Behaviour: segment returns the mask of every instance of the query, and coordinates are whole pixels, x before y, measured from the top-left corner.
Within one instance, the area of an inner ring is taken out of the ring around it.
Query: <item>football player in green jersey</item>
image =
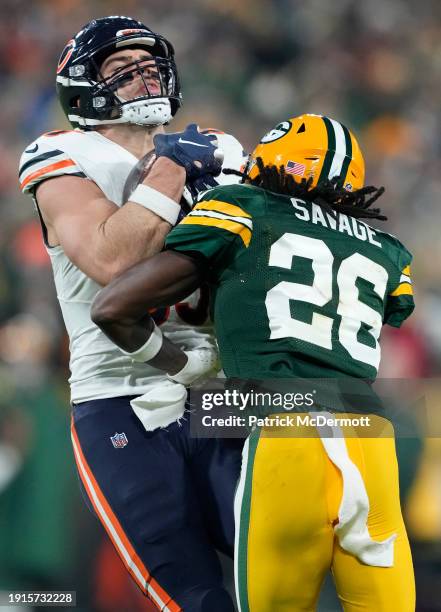
[[[363,219],[385,219],[372,205],[384,190],[364,186],[364,160],[354,135],[338,121],[320,115],[304,115],[282,122],[264,136],[250,158],[242,184],[207,191],[189,215],[168,235],[166,252],[136,266],[101,291],[93,307],[92,318],[117,345],[172,375],[179,371],[187,383],[204,368],[188,360],[184,352],[164,339],[146,314],[147,309],[175,303],[204,281],[212,287],[212,310],[223,367],[227,377],[262,380],[312,378],[375,379],[380,361],[379,334],[384,323],[399,327],[414,309],[410,271],[411,255],[395,237],[370,226]],[[264,425],[253,430],[245,444],[242,472],[236,498],[236,584],[238,603],[241,612],[314,611],[324,576],[331,567],[343,609],[382,612],[415,610],[415,593],[411,556],[399,502],[397,466],[392,425],[382,416],[374,414],[367,400],[354,411],[367,413],[375,435],[361,431],[346,410],[344,425],[334,424],[332,413],[322,412],[331,428],[310,430],[319,406],[311,408],[309,425],[304,415],[282,438],[276,427]]]

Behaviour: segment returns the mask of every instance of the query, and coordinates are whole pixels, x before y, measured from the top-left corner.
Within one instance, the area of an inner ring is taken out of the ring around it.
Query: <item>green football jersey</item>
[[[203,256],[209,263],[209,279],[212,289],[212,312],[223,368],[227,376],[245,379],[354,377],[372,379],[376,377],[380,359],[379,335],[384,322],[397,327],[411,314],[414,307],[410,274],[411,255],[394,236],[373,228],[359,220],[342,214],[334,216],[313,203],[272,193],[250,185],[235,185],[217,188],[207,192],[191,213],[172,230],[166,241],[167,248]]]

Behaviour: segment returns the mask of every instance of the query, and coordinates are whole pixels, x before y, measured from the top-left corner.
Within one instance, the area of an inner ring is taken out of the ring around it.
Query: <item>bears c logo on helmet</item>
[[[60,57],[57,68],[57,74],[59,74],[63,69],[69,60],[72,54],[74,46],[74,39],[72,39],[67,42],[65,47]]]

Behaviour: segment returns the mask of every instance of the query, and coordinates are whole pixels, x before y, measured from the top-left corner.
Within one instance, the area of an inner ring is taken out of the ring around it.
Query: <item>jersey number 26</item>
[[[334,319],[318,312],[313,312],[311,324],[292,318],[296,308],[291,308],[290,300],[306,302],[321,308],[333,300],[333,268],[334,256],[326,243],[322,240],[291,233],[284,233],[272,246],[270,251],[269,266],[292,269],[294,257],[298,256],[311,259],[314,276],[312,286],[284,280],[268,291],[265,302],[271,331],[270,339],[293,338],[305,341],[332,351],[332,330]],[[381,265],[358,253],[354,254],[342,260],[337,272],[336,280],[339,291],[339,298],[336,312],[341,318],[338,330],[338,340],[354,359],[378,368],[380,360],[380,349],[378,341],[382,325],[382,317],[380,313],[359,300],[359,294],[356,282],[358,278],[364,279],[373,285],[374,291],[383,301],[388,281],[388,273]],[[359,341],[357,336],[362,323],[366,324],[376,346],[369,346]]]

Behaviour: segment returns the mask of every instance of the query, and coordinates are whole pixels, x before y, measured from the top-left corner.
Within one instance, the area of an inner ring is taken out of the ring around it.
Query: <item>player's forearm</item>
[[[107,286],[98,293],[92,305],[91,314],[92,319],[110,338],[113,329],[120,325],[128,328],[140,324],[145,327],[144,317],[150,308],[172,305],[183,299],[195,290],[201,284],[204,273],[204,269],[201,263],[183,254],[172,251],[165,251],[146,261],[139,263],[117,277]],[[137,348],[136,344],[126,349],[131,350]],[[116,343],[120,344],[117,337]]]
[[[170,224],[152,212],[132,203],[128,204],[111,216],[97,228],[96,239],[92,242],[93,248],[93,257],[88,259],[93,270],[83,270],[103,286],[108,284],[111,280],[135,264],[151,257],[162,250],[165,239],[171,228]]]
[[[145,204],[129,200],[125,205],[107,219],[100,227],[100,239],[97,243],[96,260],[105,262],[104,276],[102,284],[106,284],[119,274],[135,264],[154,255],[162,250],[166,236],[171,228],[173,219],[167,216],[177,214],[180,210],[179,204],[185,183],[185,170],[170,160],[161,157],[153,165],[147,177],[142,184],[153,190],[147,193]],[[176,208],[164,214],[162,195],[170,201],[170,206],[174,203]],[[155,191],[159,194],[156,201]]]
[[[146,185],[158,191],[178,203],[180,202],[185,185],[186,177],[185,169],[171,160],[165,157],[159,157],[152,166],[147,176],[144,180],[142,184]]]
[[[209,359],[208,366],[202,361],[202,370],[200,360],[193,355],[188,364],[186,354],[162,335],[161,331],[155,327],[151,318],[147,313],[150,308],[162,305],[171,305],[184,298],[200,285],[204,274],[204,267],[202,263],[189,256],[172,251],[164,251],[149,261],[140,263],[115,279],[97,294],[91,310],[91,318],[111,340],[138,362],[145,362],[172,375],[185,373],[183,379],[177,381],[190,384],[195,374],[199,375],[201,371],[206,369],[210,370],[213,366]]]
[[[133,353],[146,343],[153,328],[153,324],[148,313],[150,308],[171,305],[184,298],[200,285],[203,272],[197,262],[187,256],[171,251],[165,251],[148,261],[137,264],[115,279],[98,293],[92,305],[91,312],[92,321],[116,344],[125,351]]]
[[[125,321],[115,321],[105,325],[102,329],[130,358],[139,363],[146,363],[168,374],[174,382],[188,386],[202,377],[214,372],[218,365],[218,356],[215,350],[208,348],[186,352],[166,338],[148,315],[141,321],[127,325]]]
[[[149,361],[150,365],[165,372],[171,376],[172,376],[179,372],[186,365],[188,358],[185,352],[167,338],[164,337],[162,346],[157,355]]]
[[[135,322],[131,319],[109,320],[105,322],[98,320],[99,325],[109,339],[127,353],[134,354],[151,340],[152,333],[155,327],[153,321],[148,314],[140,320]],[[153,358],[148,359],[150,353],[146,352],[144,360],[142,356],[136,360],[148,362],[151,365],[172,375],[181,370],[187,361],[186,354],[180,348],[165,337],[162,337],[160,349]],[[92,315],[97,323],[97,316]]]

